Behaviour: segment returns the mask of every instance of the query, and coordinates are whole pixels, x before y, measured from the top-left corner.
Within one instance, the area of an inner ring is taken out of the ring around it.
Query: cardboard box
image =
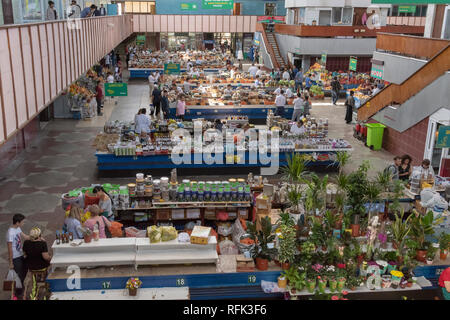
[[[248,219],[248,209],[239,209],[238,212],[238,217],[244,219]]]
[[[185,219],[185,214],[184,209],[172,209],[172,219],[176,220],[179,219]]]
[[[256,209],[265,209],[270,210],[272,206],[271,199],[271,198],[263,194],[260,194],[256,199]]]
[[[236,255],[236,271],[239,272],[253,272],[255,269],[255,264],[253,259],[251,258],[247,258],[243,255]]]
[[[209,238],[211,231],[211,227],[195,226],[191,233],[190,242],[193,244],[204,244],[204,245],[208,244]]]
[[[169,220],[171,213],[171,209],[157,209],[156,211],[157,219],[160,220]]]
[[[191,208],[193,209],[186,209],[186,218],[189,219],[199,219],[200,217],[200,209],[196,208]]]
[[[204,214],[206,219],[215,219],[216,217],[216,213],[215,209],[213,209],[208,208],[204,210],[206,211],[205,212]]]

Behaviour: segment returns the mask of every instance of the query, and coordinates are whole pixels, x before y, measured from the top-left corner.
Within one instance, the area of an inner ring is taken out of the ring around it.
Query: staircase
[[[264,27],[262,33],[265,44],[268,52],[271,57],[272,62],[275,68],[285,69],[288,67],[281,55],[275,35],[273,32],[267,32],[265,26]]]
[[[450,45],[447,45],[435,55],[424,65],[401,84],[390,84],[374,96],[367,100],[358,110],[358,120],[364,122],[388,106],[398,105],[397,108],[401,109],[403,104],[404,104],[450,70]]]

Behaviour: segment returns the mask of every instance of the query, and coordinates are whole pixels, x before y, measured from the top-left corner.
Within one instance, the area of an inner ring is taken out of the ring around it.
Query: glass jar
[[[191,193],[191,197],[192,201],[197,201],[198,199],[198,191],[197,187],[193,187]]]
[[[215,188],[214,187],[211,191],[211,201],[217,201],[217,189]]]
[[[219,188],[218,191],[217,196],[217,200],[219,201],[223,201],[224,197],[224,192],[223,188]]]
[[[180,186],[177,191],[177,200],[180,202],[184,202],[185,200],[184,191],[184,187]]]

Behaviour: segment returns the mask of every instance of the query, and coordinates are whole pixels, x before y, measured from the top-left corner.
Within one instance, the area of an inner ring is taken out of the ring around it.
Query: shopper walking
[[[304,112],[304,101],[302,98],[300,93],[297,93],[297,97],[294,101],[294,109],[291,121],[298,121],[303,114]]]
[[[181,119],[181,121],[184,121],[185,111],[186,111],[185,96],[180,94],[177,102],[176,115],[177,118]]]
[[[106,9],[102,3],[99,9],[100,13],[100,16],[106,16]]]
[[[300,69],[296,74],[294,78],[295,84],[295,88],[296,92],[299,92],[299,88],[301,90],[303,90],[303,73]]]
[[[163,90],[161,101],[161,107],[164,118],[164,119],[168,119],[170,114],[169,102],[168,97],[168,92],[167,90]]]
[[[306,78],[305,79],[305,88],[308,92],[309,93],[310,91],[310,87],[311,89],[312,83],[311,74],[307,74]]]
[[[89,229],[93,232],[95,228],[96,224],[97,225],[99,232],[99,238],[103,238],[101,239],[107,238],[106,235],[105,228],[110,228],[111,226],[111,222],[107,219],[104,217],[99,214],[101,214],[101,210],[99,206],[97,205],[91,205],[87,208],[91,214],[91,218],[87,220],[84,224],[84,227]]]
[[[157,119],[161,112],[160,108],[161,98],[161,92],[159,88],[157,82],[152,93],[153,100],[152,98],[154,110],[154,115]]]
[[[8,249],[9,265],[9,270],[14,270],[17,274],[22,283],[22,288],[19,289],[15,288],[15,294],[18,299],[22,299],[23,291],[23,283],[27,273],[27,269],[25,263],[25,259],[23,253],[23,240],[30,240],[29,236],[23,233],[21,228],[23,227],[25,220],[25,216],[21,214],[15,214],[13,217],[13,225],[9,227],[9,228],[6,234],[6,240]]]
[[[278,116],[284,117],[284,111],[286,103],[286,99],[284,95],[284,91],[282,89],[279,94],[276,96],[275,103],[277,108],[276,111],[275,115]]]
[[[102,186],[95,186],[93,190],[93,193],[97,195],[99,198],[99,206],[101,210],[101,214],[111,221],[114,221],[114,215],[112,209],[112,203],[111,199],[109,195]],[[143,111],[145,115],[146,110],[144,109]]]
[[[411,165],[412,158],[408,155],[403,155],[402,158],[401,164],[398,169],[399,171],[399,179],[403,181],[408,181],[410,176],[412,172]]]
[[[289,81],[290,79],[290,74],[288,70],[286,69],[283,73],[282,77],[283,79],[284,80]]]
[[[82,224],[81,223],[81,218],[84,213],[82,209],[76,205],[71,205],[71,206],[68,217],[65,219],[63,228],[66,232],[71,233],[72,233],[74,239],[83,239],[83,235],[81,231]]]
[[[35,227],[30,230],[30,239],[25,241],[23,246],[23,250],[25,257],[25,262],[28,270],[31,271],[46,271],[46,270],[50,264],[51,257],[48,251],[48,247],[46,242],[42,235],[42,231],[37,227]]]
[[[347,124],[350,124],[352,122],[353,118],[353,111],[355,104],[354,95],[354,91],[350,91],[350,94],[347,99],[345,103],[346,109],[346,113],[345,120]]]
[[[72,0],[71,5],[68,11],[68,17],[73,19],[80,18],[81,14],[81,8],[77,3],[75,0]]]
[[[310,115],[310,111],[312,106],[310,101],[309,100],[309,96],[305,94],[304,97],[303,110],[303,114],[306,118],[307,115]]]
[[[156,81],[155,78],[151,72],[148,78],[149,84],[149,95],[151,99],[153,93],[155,81]]]
[[[103,89],[102,91],[100,80],[97,84],[96,89],[96,96],[97,108],[97,112],[98,116],[102,116],[103,115],[102,111],[103,95]]]
[[[48,7],[46,13],[46,19],[47,21],[52,20],[57,20],[57,13],[54,7],[54,3],[53,1],[49,1],[48,3]]]
[[[331,82],[332,92],[331,90],[332,97],[332,101],[333,105],[336,105],[338,100],[340,91],[341,89],[341,85],[337,78],[338,77],[334,77],[333,81]]]

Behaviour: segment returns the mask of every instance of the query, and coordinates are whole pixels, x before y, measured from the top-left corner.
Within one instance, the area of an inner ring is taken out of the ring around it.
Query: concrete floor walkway
[[[50,122],[28,148],[0,174],[0,237],[3,239],[15,213],[22,213],[27,217],[23,230],[26,234],[33,226],[38,226],[43,230],[43,234],[50,248],[55,238],[55,231],[61,229],[64,219],[64,213],[61,207],[61,195],[66,192],[75,188],[100,183],[126,184],[134,178],[98,178],[96,165],[95,150],[91,145],[96,134],[102,131],[106,120],[132,120],[139,108],[149,106],[147,82],[132,81],[129,85],[129,96],[116,98],[117,104],[110,101],[105,104],[104,116],[89,120],[82,121],[72,120],[57,120]],[[328,99],[321,102],[314,102],[311,112],[315,118],[329,118],[329,136],[347,139],[353,146],[352,161],[347,168],[355,169],[363,160],[370,160],[375,170],[381,170],[391,161],[392,155],[385,151],[373,151],[363,146],[361,142],[353,138],[353,126],[345,124],[344,118],[345,110],[341,102],[339,106],[332,106]],[[8,260],[6,243],[2,242],[0,249],[0,278],[6,274],[8,267]],[[8,299],[8,293],[2,292],[0,298]]]

